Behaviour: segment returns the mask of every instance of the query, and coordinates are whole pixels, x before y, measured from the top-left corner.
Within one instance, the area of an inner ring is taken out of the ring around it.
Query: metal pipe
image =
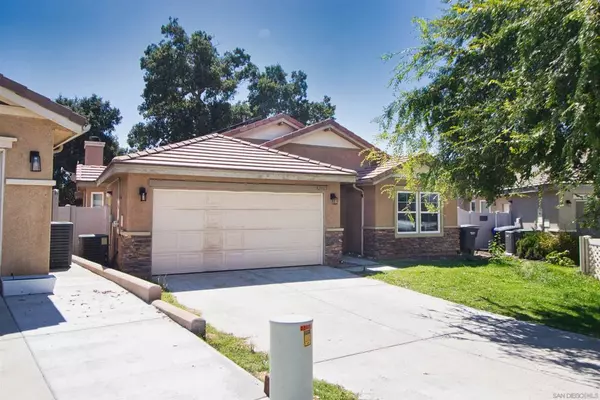
[[[364,256],[364,190],[361,189],[356,186],[356,184],[351,185],[353,188],[361,193],[361,217],[360,238],[360,244],[361,250],[360,252],[361,256]]]

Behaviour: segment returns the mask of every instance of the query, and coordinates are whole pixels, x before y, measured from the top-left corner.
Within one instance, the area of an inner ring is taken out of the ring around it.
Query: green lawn
[[[268,354],[265,352],[257,351],[247,340],[219,330],[207,323],[206,335],[203,339],[211,346],[245,370],[253,375],[263,382],[269,370]],[[314,380],[314,399],[323,400],[357,400],[358,396],[338,385],[333,384],[320,380]],[[176,297],[163,288],[163,292],[161,296],[161,300],[196,314],[201,315],[198,310],[189,309],[177,301]]]
[[[600,281],[580,274],[577,268],[561,267],[541,262],[516,260],[493,262],[460,260],[462,261],[449,261],[410,263],[398,261],[387,264],[402,267],[395,271],[373,274],[371,278],[476,308],[512,317],[521,320],[539,323],[565,330],[600,337]]]

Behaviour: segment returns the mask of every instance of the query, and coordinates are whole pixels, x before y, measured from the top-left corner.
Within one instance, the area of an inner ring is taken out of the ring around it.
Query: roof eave
[[[356,183],[356,175],[351,173],[335,172],[325,174],[264,171],[225,169],[217,169],[155,165],[151,165],[122,162],[112,162],[103,172],[96,181],[96,185],[100,185],[112,176],[124,173],[165,175],[192,176],[201,178],[205,177],[231,179],[242,179],[275,180],[328,182]]]

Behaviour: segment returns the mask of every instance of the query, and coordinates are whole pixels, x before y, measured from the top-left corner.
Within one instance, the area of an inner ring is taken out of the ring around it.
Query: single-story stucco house
[[[50,242],[50,229],[52,202],[52,188],[55,184],[53,177],[53,153],[61,150],[64,144],[87,131],[89,127],[85,118],[16,82],[0,74],[0,276],[5,277],[49,274]]]
[[[259,121],[250,121],[225,131],[115,158],[98,177],[96,184],[101,191],[106,191],[112,217],[110,258],[124,271],[143,276],[163,274],[268,267],[324,264],[337,265],[344,251],[379,258],[397,258],[456,255],[459,247],[456,200],[443,202],[437,193],[407,193],[402,186],[390,197],[382,192],[382,186],[395,182],[394,165],[365,165],[363,152],[374,146],[331,119],[307,126],[286,115],[276,115]]]

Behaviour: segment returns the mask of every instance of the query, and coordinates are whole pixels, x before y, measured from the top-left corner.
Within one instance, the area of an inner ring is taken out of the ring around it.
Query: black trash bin
[[[518,229],[514,230],[505,232],[505,245],[506,253],[512,255],[517,253],[517,247],[516,247],[518,240],[522,237],[522,233],[526,231],[523,229]]]
[[[470,254],[474,254],[475,248],[476,238],[479,230],[479,226],[475,225],[460,225],[460,248],[461,252]]]
[[[499,234],[499,240],[502,245],[506,246],[506,232],[509,231],[513,231],[521,228],[519,227],[521,226],[514,225],[512,226],[506,226],[493,228],[493,240],[496,240],[496,235]]]

